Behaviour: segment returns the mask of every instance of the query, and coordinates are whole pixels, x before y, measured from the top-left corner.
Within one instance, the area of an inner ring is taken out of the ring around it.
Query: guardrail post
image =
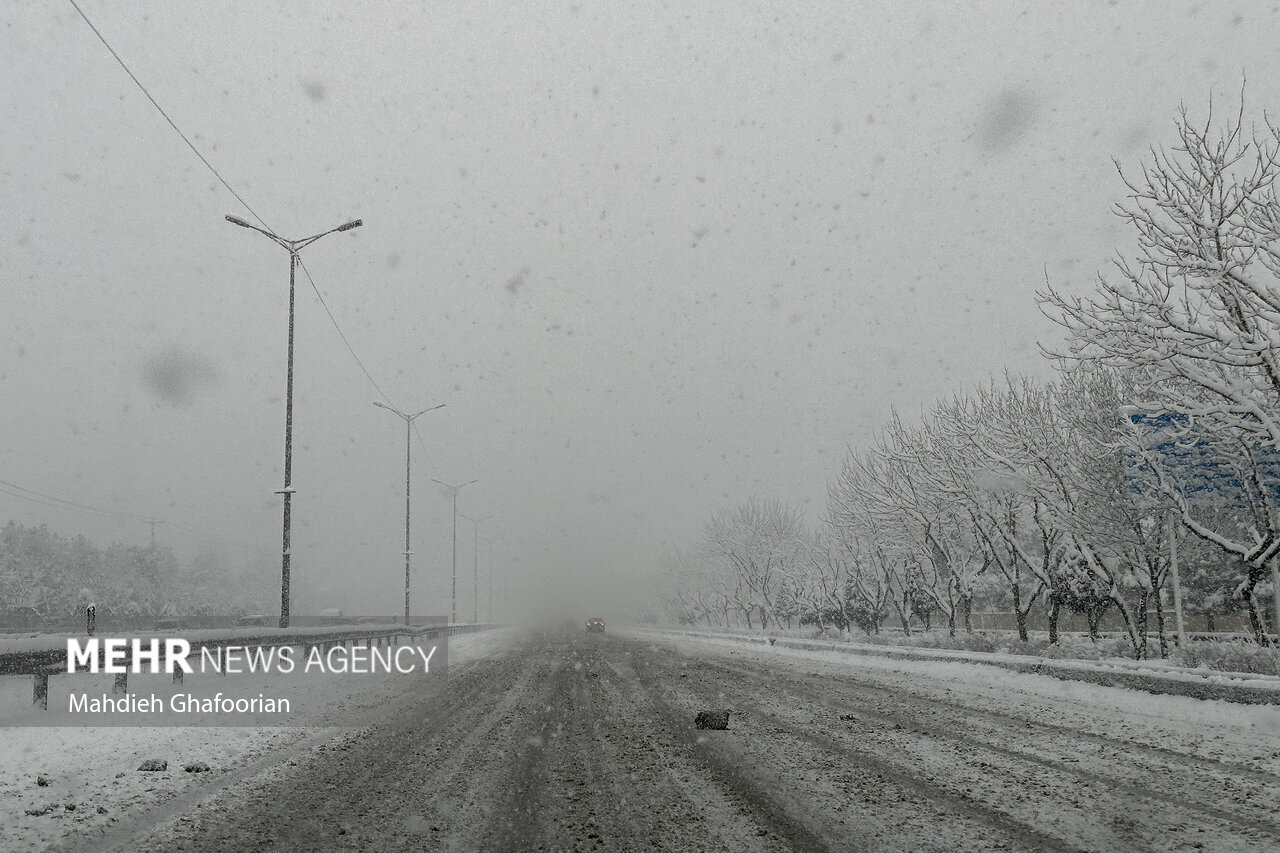
[[[123,694],[127,693],[127,672],[121,672],[116,674],[112,691],[113,694]]]
[[[47,710],[48,706],[48,681],[49,677],[47,673],[37,673],[33,675],[33,705],[38,706],[42,710]]]

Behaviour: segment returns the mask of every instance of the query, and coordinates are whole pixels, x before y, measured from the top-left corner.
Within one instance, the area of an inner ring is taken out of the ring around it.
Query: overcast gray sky
[[[1134,165],[1148,146],[1168,141],[1180,102],[1202,117],[1210,94],[1229,111],[1247,75],[1249,113],[1280,109],[1280,17],[1269,4],[1168,2],[961,3],[539,2],[78,2],[169,115],[270,228],[298,238],[362,217],[364,228],[320,240],[302,256],[376,389],[350,354],[303,276],[298,287],[294,469],[295,605],[396,613],[402,593],[404,424],[371,400],[409,409],[448,405],[421,418],[413,441],[415,612],[445,612],[451,550],[449,497],[428,479],[481,481],[462,492],[458,509],[490,520],[494,566],[524,602],[557,601],[568,615],[604,614],[644,591],[660,550],[694,541],[709,514],[756,495],[798,503],[816,520],[846,447],[866,442],[894,405],[908,414],[1006,369],[1049,375],[1036,343],[1059,338],[1033,301],[1046,271],[1065,290],[1083,290],[1129,236],[1109,210],[1123,190],[1110,160]],[[166,123],[67,2],[8,2],[0,31],[0,195],[8,219],[0,245],[0,479],[52,496],[163,519],[156,537],[187,556],[211,542],[279,574],[288,253],[222,217],[249,215]],[[147,524],[63,511],[0,493],[0,517],[108,542],[145,543]],[[471,525],[460,523],[459,564],[471,578]]]

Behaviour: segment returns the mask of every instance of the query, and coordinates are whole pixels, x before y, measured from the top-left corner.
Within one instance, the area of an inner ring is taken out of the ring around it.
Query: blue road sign
[[[1187,415],[1179,413],[1150,414],[1130,409],[1125,414],[1141,446],[1167,479],[1190,505],[1201,507],[1242,507],[1250,504],[1249,495],[1257,493],[1252,483],[1247,488],[1242,479],[1250,476],[1247,468],[1242,468],[1239,454],[1230,452],[1220,443],[1207,440],[1202,432],[1196,431]],[[1165,509],[1172,507],[1172,500],[1158,487],[1158,478],[1142,454],[1135,451],[1127,454],[1125,478],[1130,498],[1141,508]],[[1253,453],[1265,491],[1280,499],[1280,454],[1271,446],[1255,446]]]

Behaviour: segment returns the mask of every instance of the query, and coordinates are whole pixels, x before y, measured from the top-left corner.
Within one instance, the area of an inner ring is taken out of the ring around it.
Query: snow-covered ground
[[[793,637],[767,638],[759,633],[680,628],[660,629],[643,628],[633,631],[662,637],[685,636],[735,643],[829,652],[837,654],[880,657],[898,660],[931,660],[993,665],[1016,671],[1034,670],[1063,677],[1203,698],[1233,697],[1238,701],[1280,704],[1280,676],[1227,672],[1201,667],[1191,669],[1158,659],[1140,660],[1113,658],[1099,660],[1043,657],[997,652],[979,652],[841,641],[800,639]]]
[[[930,683],[932,692],[965,698],[990,712],[1019,715],[1032,705],[1042,706],[1054,719],[1079,718],[1087,730],[1099,733],[1111,731],[1131,737],[1134,731],[1151,730],[1167,735],[1169,745],[1213,744],[1206,756],[1221,760],[1232,760],[1280,774],[1280,705],[1245,704],[1175,695],[1154,695],[1146,691],[1087,683],[1007,669],[994,659],[989,665],[974,660],[972,654],[940,653],[935,660],[858,653],[850,648],[798,648],[781,644],[771,645],[756,638],[683,632],[633,629],[624,633],[637,638],[658,638],[688,655],[705,655],[709,649],[720,649],[762,661],[785,662],[791,670],[805,670],[812,663],[821,663],[823,672],[838,677],[843,672],[863,679],[876,674],[888,684],[898,675],[914,684]],[[1077,666],[1106,669],[1113,664],[1077,660]],[[868,647],[878,653],[883,647]]]
[[[948,790],[980,808],[1000,813],[1045,835],[1045,845],[1033,837],[1023,838],[1018,849],[1277,850],[1280,827],[1274,816],[1280,797],[1280,707],[1191,698],[1087,683],[954,659],[907,659],[829,649],[771,646],[758,640],[636,630],[625,634],[703,665],[697,677],[675,682],[692,703],[714,701],[733,709],[750,746],[764,750],[775,731],[796,736],[784,749],[801,750],[807,742],[841,744],[845,759],[823,765],[821,749],[800,764],[841,772],[883,766]],[[802,794],[802,803],[830,802],[832,811],[849,804],[849,799],[817,783]],[[951,824],[932,819],[937,839],[946,839]],[[868,842],[872,850],[898,838],[891,827],[885,839]],[[752,766],[763,766],[773,759],[761,754]]]
[[[860,849],[981,853],[990,849],[1254,853],[1280,845],[1280,707],[1209,701],[1096,685],[961,660],[900,658],[762,643],[757,639],[620,629],[603,635],[571,631],[461,637],[453,659],[448,714],[406,727],[375,725],[350,733],[250,730],[234,745],[211,740],[233,730],[197,730],[193,740],[167,740],[171,765],[222,750],[226,766],[193,780],[182,773],[139,773],[135,768],[158,740],[129,744],[104,731],[104,744],[75,743],[94,764],[92,775],[56,758],[77,808],[36,817],[7,813],[3,848],[29,849],[74,829],[61,848],[77,852],[272,849],[320,850],[627,849],[782,851],[798,849]],[[729,709],[732,718],[725,731],[699,731],[694,716],[702,709]],[[13,770],[25,783],[9,793],[39,803],[33,768]],[[115,803],[118,811],[99,816],[96,803]],[[19,735],[39,737],[63,730],[27,729]],[[12,744],[11,767],[23,754]],[[81,801],[94,810],[81,821]],[[165,739],[177,730],[150,730]]]
[[[0,732],[0,850],[31,850],[44,848],[70,832],[98,826],[105,830],[137,810],[170,800],[214,780],[246,774],[261,765],[287,760],[289,755],[353,733],[351,728],[323,727],[325,712],[321,710],[316,724],[265,728],[200,726],[119,728],[6,726]],[[406,679],[383,675],[345,682],[350,687],[360,686],[360,694],[305,696],[303,683],[289,689],[300,704],[323,709],[353,703],[372,708],[393,699],[412,685]],[[505,643],[507,631],[497,630],[449,638],[449,665],[455,666],[488,654]],[[0,706],[19,704],[31,714],[31,676],[0,676]],[[169,767],[164,772],[140,772],[137,767],[147,759],[164,759]],[[184,773],[183,765],[202,761],[210,767],[210,773]],[[311,689],[321,692],[332,688],[324,679],[315,679]],[[62,676],[63,682],[95,675]]]

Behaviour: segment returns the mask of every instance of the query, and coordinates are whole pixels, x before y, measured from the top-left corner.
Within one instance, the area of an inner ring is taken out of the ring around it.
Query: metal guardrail
[[[499,626],[487,624],[458,624],[430,626],[405,626],[374,628],[351,626],[321,630],[278,629],[255,634],[231,633],[189,641],[191,653],[202,654],[207,650],[221,651],[229,646],[256,650],[286,647],[301,647],[307,656],[315,646],[326,650],[338,645],[390,646],[401,637],[434,638],[445,632],[447,636],[489,629]],[[30,675],[33,679],[33,704],[47,711],[48,678],[56,674],[77,674],[67,672],[66,638],[62,638],[63,646],[0,653],[0,675]],[[116,673],[112,694],[127,693],[127,673]],[[100,646],[97,657],[100,670],[105,663],[106,650]],[[179,667],[173,674],[174,683],[183,683],[183,672]],[[132,650],[126,649],[125,666],[130,669],[132,662]],[[150,635],[133,634],[141,640],[158,636],[158,632]]]

